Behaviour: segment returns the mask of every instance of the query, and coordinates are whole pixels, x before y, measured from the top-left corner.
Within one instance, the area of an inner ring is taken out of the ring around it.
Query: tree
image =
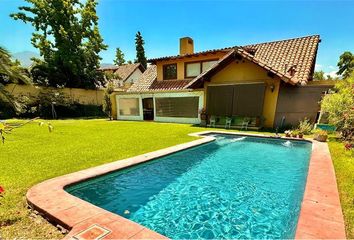
[[[22,20],[23,22],[32,24],[35,30],[32,34],[32,45],[39,49],[43,60],[37,59],[35,65],[32,69],[33,77],[36,82],[43,85],[55,87],[73,87],[94,88],[102,83],[104,79],[102,72],[98,71],[100,58],[98,53],[107,48],[99,32],[98,23],[98,18],[96,12],[97,0],[86,0],[85,2],[78,0],[24,0],[31,5],[19,7],[20,12],[10,15],[16,20]]]
[[[103,107],[103,111],[106,113],[110,120],[112,120],[112,108],[111,95],[114,91],[114,87],[112,81],[110,80],[108,80],[106,90],[105,88],[104,95],[104,99],[102,107]]]
[[[120,48],[116,48],[116,57],[114,61],[114,64],[120,66],[124,64],[125,63],[124,54],[121,50]]]
[[[0,46],[0,101],[6,101],[10,103],[15,109],[16,107],[15,103],[13,100],[11,96],[5,89],[5,85],[11,83],[16,83],[29,84],[32,82],[31,81],[28,77],[25,69],[21,67],[18,61],[14,62],[11,60],[11,56],[9,52],[4,48]]]
[[[325,78],[324,73],[325,75],[324,71],[320,70],[321,71],[315,71],[314,74],[313,79],[316,80],[325,80]]]
[[[342,75],[344,77],[342,78],[347,78],[350,76],[354,69],[354,56],[351,52],[347,51],[340,56],[339,61],[337,65],[339,68],[339,69],[337,73],[338,75]]]
[[[337,130],[341,133],[343,139],[349,141],[354,141],[354,73],[348,78],[338,82],[335,86],[335,92],[330,94],[325,95],[321,103],[321,110],[328,113],[328,118],[330,123],[336,126]]]
[[[145,54],[144,45],[145,43],[141,34],[140,31],[138,31],[135,38],[136,52],[136,58],[135,63],[140,63],[146,70],[147,66],[147,60]]]

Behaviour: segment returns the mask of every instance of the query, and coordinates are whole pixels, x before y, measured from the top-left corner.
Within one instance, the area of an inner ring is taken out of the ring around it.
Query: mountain
[[[108,63],[101,63],[100,66],[100,68],[104,69],[107,68],[111,68],[118,67],[116,65]]]
[[[19,60],[21,64],[23,67],[27,67],[31,66],[32,63],[31,58],[35,57],[36,58],[40,58],[40,55],[38,53],[30,51],[22,51],[24,52],[19,52],[12,54],[12,58],[15,59]]]

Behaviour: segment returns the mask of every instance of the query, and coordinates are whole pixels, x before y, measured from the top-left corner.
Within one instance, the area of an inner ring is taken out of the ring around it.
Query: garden
[[[84,4],[76,0],[71,3],[59,4],[44,4],[40,1],[32,1],[31,7],[20,7],[19,12],[10,15],[13,19],[22,21],[35,27],[32,37],[32,43],[39,51],[42,58],[35,59],[31,68],[24,68],[19,62],[14,60],[9,52],[0,45],[0,120],[0,131],[0,239],[31,238],[56,239],[64,236],[56,226],[50,224],[43,218],[28,208],[26,201],[26,192],[33,186],[48,179],[107,163],[194,140],[188,133],[204,131],[208,129],[193,125],[149,122],[109,121],[112,114],[110,95],[113,91],[108,83],[111,77],[100,71],[100,51],[108,49],[99,31],[96,10],[97,1],[88,1]],[[297,127],[282,130],[280,135],[297,138],[314,138],[328,143],[335,169],[342,208],[345,221],[347,238],[354,239],[354,79],[353,71],[354,67],[354,55],[345,51],[338,62],[340,78],[334,90],[324,97],[321,104],[321,111],[327,114],[328,124],[336,130],[319,129],[313,130],[314,126],[307,119],[303,119]],[[87,105],[71,101],[58,90],[65,88],[95,89],[105,88],[103,106]],[[53,88],[51,92],[41,92],[35,97],[22,96],[15,98],[5,87],[11,84],[22,85],[32,85],[36,87]],[[136,61],[147,67],[143,39],[139,31],[135,38],[137,54]],[[117,65],[124,63],[123,54],[117,47]],[[324,80],[324,73],[316,72],[314,78],[318,80]],[[258,134],[275,135],[274,131],[263,131]],[[77,44],[64,36],[73,36]],[[65,30],[61,26],[68,26]]]
[[[48,125],[48,120],[36,120],[19,128],[13,130],[11,134],[6,135],[5,143],[1,145],[1,161],[2,165],[0,179],[1,184],[0,213],[1,238],[59,238],[64,236],[55,227],[27,208],[25,197],[27,190],[32,186],[47,179],[110,162],[193,140],[189,133],[207,130],[193,125],[145,122],[111,121],[103,119],[77,120],[51,120]],[[346,151],[340,139],[331,133],[328,142],[336,171],[342,206],[345,218],[348,237],[353,237],[354,210],[353,206],[354,186],[352,182],[354,170],[353,151]],[[10,124],[20,123],[24,120],[9,120]],[[48,131],[48,126],[53,126],[52,132]],[[270,132],[262,132],[262,134],[275,134]]]

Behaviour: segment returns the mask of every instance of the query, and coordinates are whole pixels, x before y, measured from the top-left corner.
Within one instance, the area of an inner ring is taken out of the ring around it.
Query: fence
[[[99,89],[97,90],[90,90],[75,88],[64,88],[60,89],[54,88],[47,88],[30,85],[24,85],[10,84],[5,86],[5,88],[12,96],[17,97],[24,96],[28,96],[37,97],[40,92],[54,90],[63,93],[67,97],[73,102],[75,102],[86,105],[98,105],[96,106],[102,105],[103,102],[104,90]]]

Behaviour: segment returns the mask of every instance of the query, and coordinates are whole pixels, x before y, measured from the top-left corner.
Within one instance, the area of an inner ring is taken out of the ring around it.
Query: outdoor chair
[[[209,120],[209,124],[208,127],[215,127],[216,121],[216,117],[212,115]]]
[[[245,129],[246,131],[248,128],[248,126],[250,122],[250,119],[248,118],[244,118],[241,126],[241,130]]]
[[[226,117],[225,128],[226,129],[230,129],[231,127],[232,118],[230,117]]]

